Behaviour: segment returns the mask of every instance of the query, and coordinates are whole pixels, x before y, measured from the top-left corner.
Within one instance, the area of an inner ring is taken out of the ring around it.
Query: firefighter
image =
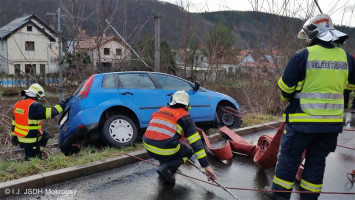
[[[347,110],[348,108],[349,99],[350,93],[353,91],[351,90],[346,90],[348,89],[344,90],[344,110]],[[351,113],[355,113],[355,98],[354,98],[351,105],[350,111]]]
[[[181,164],[185,163],[193,154],[196,156],[200,164],[204,169],[208,180],[216,180],[217,178],[215,174],[209,165],[203,145],[199,134],[197,131],[195,124],[188,111],[190,109],[189,102],[189,95],[183,90],[174,93],[168,106],[160,108],[157,112],[153,113],[148,128],[147,128],[143,137],[143,143],[149,155],[160,162],[160,166],[156,169],[159,175],[165,179],[168,183],[175,184],[175,179],[174,174]],[[185,142],[187,140],[189,144]]]
[[[67,101],[63,100],[57,105],[51,108],[48,108],[41,104],[38,100],[44,98],[45,94],[43,88],[39,84],[35,83],[30,86],[27,90],[21,90],[21,96],[24,96],[24,99],[18,102],[14,106],[13,111],[12,130],[11,134],[12,138],[12,143],[15,145],[19,144],[21,148],[24,148],[25,154],[25,160],[35,157],[42,159],[42,153],[49,139],[49,133],[41,128],[43,118],[44,119],[50,119],[54,117],[62,112],[66,102]]]
[[[281,99],[289,103],[283,114],[284,120],[286,123],[284,132],[282,135],[279,153],[272,185],[272,190],[285,190],[292,191],[297,171],[301,158],[303,152],[306,151],[304,169],[300,183],[300,190],[313,192],[315,193],[300,193],[301,199],[318,199],[322,188],[326,159],[330,152],[334,152],[336,148],[338,133],[342,132],[344,104],[343,93],[344,89],[355,89],[355,70],[353,57],[342,49],[338,47],[349,37],[346,34],[334,29],[331,18],[325,14],[320,14],[310,19],[303,25],[303,29],[298,33],[298,38],[306,40],[307,47],[298,51],[292,56],[287,65],[282,76],[278,81],[278,85],[281,90]],[[265,193],[275,199],[290,199],[290,193],[280,192],[269,192]]]

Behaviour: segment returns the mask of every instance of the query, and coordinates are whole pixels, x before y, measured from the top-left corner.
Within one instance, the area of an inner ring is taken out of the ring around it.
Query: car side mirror
[[[197,82],[196,80],[195,85],[193,89],[194,91],[198,91],[200,87],[200,85],[198,81]]]

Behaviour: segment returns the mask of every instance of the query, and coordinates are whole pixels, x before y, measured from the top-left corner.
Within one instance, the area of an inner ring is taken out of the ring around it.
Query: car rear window
[[[156,88],[154,84],[148,75],[143,73],[134,73],[130,74],[119,74],[118,77],[120,84],[120,88],[131,88],[150,89],[154,89]]]
[[[175,77],[162,74],[158,74],[152,73],[152,74],[162,87],[163,89],[172,90],[184,90],[188,91],[193,90],[192,86],[186,81]]]
[[[77,94],[81,89],[88,79],[88,78],[84,80],[78,87],[73,94],[73,96],[76,96]]]

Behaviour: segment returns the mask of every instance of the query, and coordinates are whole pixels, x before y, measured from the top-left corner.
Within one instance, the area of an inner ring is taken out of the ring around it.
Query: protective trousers
[[[25,154],[25,160],[29,160],[31,158],[37,157],[41,159],[42,158],[42,154],[41,147],[45,147],[46,146],[50,136],[48,132],[46,131],[44,131],[42,135],[41,139],[38,140],[38,142],[32,143],[22,143],[21,142],[20,147],[24,148]]]
[[[282,135],[279,153],[274,176],[272,190],[292,190],[294,184],[295,178],[303,151],[306,150],[304,169],[300,185],[300,191],[310,191],[316,193],[301,193],[300,195],[303,200],[307,199],[308,200],[318,199],[319,193],[321,191],[326,163],[326,158],[330,152],[334,152],[337,144],[338,133],[327,134],[313,133],[315,134],[296,132],[293,128],[286,124],[284,132]],[[277,195],[286,199],[290,198],[291,193],[284,193],[278,192]]]
[[[149,151],[147,151],[150,156],[154,158],[160,162],[160,164],[166,164],[170,170],[174,173],[175,173],[178,168],[189,158],[193,155],[193,149],[189,145],[184,142],[180,142],[181,147],[180,147],[179,151],[172,155],[166,156],[155,154]]]

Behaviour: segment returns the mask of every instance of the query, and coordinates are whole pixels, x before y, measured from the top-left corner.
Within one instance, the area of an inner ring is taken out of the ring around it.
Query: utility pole
[[[155,71],[159,72],[160,70],[160,17],[158,16],[156,16],[154,17],[155,21]]]
[[[63,98],[62,90],[63,88],[62,71],[62,47],[61,30],[61,8],[58,8],[57,14],[58,20],[58,63],[59,81],[59,100],[62,100]]]

